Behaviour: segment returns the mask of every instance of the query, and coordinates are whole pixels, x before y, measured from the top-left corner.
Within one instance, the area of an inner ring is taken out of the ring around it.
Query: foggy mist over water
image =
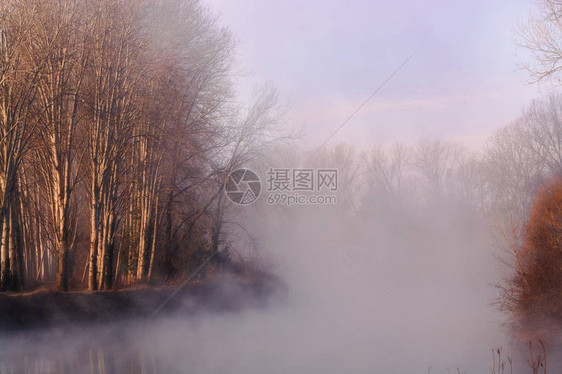
[[[307,208],[243,207],[250,217],[259,218],[250,227],[272,268],[288,285],[288,297],[272,301],[264,308],[222,313],[205,313],[189,317],[162,318],[107,326],[63,329],[52,331],[23,333],[3,340],[1,349],[7,357],[33,351],[29,357],[44,357],[45,362],[82,362],[88,373],[91,358],[97,363],[99,356],[116,367],[144,364],[148,373],[350,373],[402,373],[425,372],[432,366],[432,373],[445,373],[458,367],[470,374],[486,372],[490,365],[492,347],[503,345],[505,350],[510,348],[501,326],[502,317],[488,305],[495,298],[496,266],[490,245],[490,233],[483,222],[453,209],[427,212],[410,226],[395,227],[391,211],[384,212],[389,227],[377,227],[374,221],[346,220],[329,208]],[[310,217],[314,217],[392,296],[388,295]]]

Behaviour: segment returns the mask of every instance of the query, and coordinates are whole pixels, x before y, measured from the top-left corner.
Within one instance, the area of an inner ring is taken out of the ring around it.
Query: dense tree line
[[[56,280],[57,289],[67,290],[70,285],[87,285],[89,290],[103,289],[156,279],[163,280],[182,276],[205,251],[220,250],[223,211],[222,186],[228,171],[251,159],[260,146],[271,143],[277,121],[276,95],[272,87],[264,87],[246,112],[242,113],[234,103],[231,84],[234,43],[229,31],[218,26],[215,16],[196,0],[98,0],[2,0],[0,7],[0,290],[16,290]]]

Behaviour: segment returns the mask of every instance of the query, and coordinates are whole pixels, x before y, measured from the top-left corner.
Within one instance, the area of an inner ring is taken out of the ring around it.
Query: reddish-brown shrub
[[[557,177],[542,187],[537,195],[530,213],[529,219],[526,225],[521,246],[516,251],[520,263],[507,288],[507,294],[506,305],[521,328],[535,328],[545,323],[562,322],[562,178]]]

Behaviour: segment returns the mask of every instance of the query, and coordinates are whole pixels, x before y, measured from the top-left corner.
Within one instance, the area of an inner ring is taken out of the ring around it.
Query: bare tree
[[[534,100],[522,117],[523,125],[523,135],[527,141],[526,145],[533,154],[534,158],[537,162],[538,171],[544,173],[545,175],[562,173],[562,95],[558,93],[552,93],[542,99]]]
[[[134,2],[117,2],[108,0],[98,2],[92,5],[91,12],[96,15],[92,34],[91,51],[88,62],[86,89],[87,95],[86,102],[90,112],[86,134],[87,144],[90,204],[90,245],[88,285],[90,290],[102,288],[111,288],[113,279],[113,269],[121,171],[124,166],[122,156],[133,134],[133,127],[139,122],[138,115],[140,109],[136,99],[142,91],[140,84],[145,83],[141,78],[145,69],[142,53],[141,24],[138,20],[141,16],[143,9]],[[146,149],[147,153],[155,151]]]
[[[276,89],[271,85],[264,85],[256,90],[253,102],[244,116],[232,125],[225,125],[224,142],[218,153],[214,155],[213,172],[213,179],[215,183],[214,208],[210,210],[211,223],[210,238],[210,248],[212,252],[218,251],[221,243],[221,235],[226,221],[225,216],[226,210],[230,206],[225,196],[225,187],[228,175],[233,171],[247,165],[257,162],[260,155],[277,144],[294,139],[299,134],[285,133],[280,126],[284,109],[278,103],[278,97]]]
[[[68,289],[69,270],[68,266],[69,254],[73,246],[73,228],[75,219],[72,215],[73,192],[77,182],[77,169],[78,165],[77,142],[83,103],[82,89],[85,76],[88,36],[87,24],[84,23],[84,10],[82,2],[59,2],[53,5],[38,1],[33,4],[41,11],[36,18],[35,39],[36,48],[29,50],[29,59],[34,60],[37,65],[42,65],[38,97],[40,130],[39,135],[39,147],[35,155],[39,159],[50,210],[50,219],[54,242],[54,249],[57,259],[57,287],[62,290]],[[40,60],[45,56],[45,61]]]
[[[41,66],[25,58],[33,36],[31,19],[38,14],[32,9],[19,2],[5,2],[0,5],[0,180],[0,234],[2,238],[0,244],[0,289],[17,289],[22,281],[21,266],[22,253],[20,216],[21,184],[18,179],[23,160],[29,149],[29,144],[35,129],[33,104],[36,96]]]
[[[559,76],[562,69],[562,50],[560,42],[562,39],[562,3],[558,0],[540,0],[538,3],[538,14],[532,16],[526,24],[521,24],[519,28],[519,45],[531,55],[529,61],[523,61],[523,67],[529,72],[533,82],[548,80],[556,82],[560,81]]]

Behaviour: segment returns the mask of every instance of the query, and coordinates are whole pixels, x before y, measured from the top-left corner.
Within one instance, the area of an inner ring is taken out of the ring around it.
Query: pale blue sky
[[[439,137],[459,140],[476,147],[491,133],[516,118],[532,99],[547,91],[547,87],[528,85],[528,74],[519,67],[514,29],[518,21],[525,21],[535,5],[529,0],[445,1],[342,1],[205,0],[220,15],[222,24],[230,28],[238,41],[239,66],[252,75],[239,79],[242,97],[247,95],[252,85],[269,80],[278,86],[282,101],[289,104],[288,123],[293,128],[305,127],[306,143],[311,148],[321,143],[410,55],[415,54],[411,61],[346,126],[330,143],[349,142],[365,147],[397,141],[413,142],[417,139]]]

